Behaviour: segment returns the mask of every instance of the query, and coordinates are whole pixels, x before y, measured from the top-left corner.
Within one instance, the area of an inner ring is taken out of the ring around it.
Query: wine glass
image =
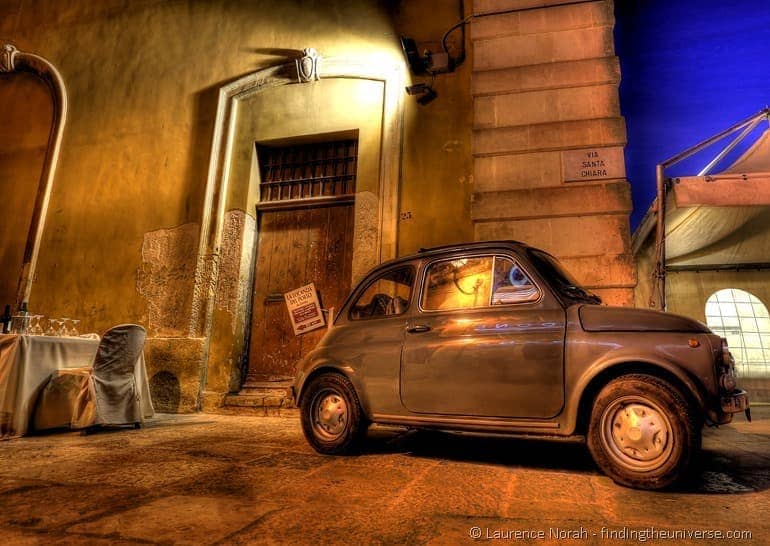
[[[63,317],[61,320],[60,330],[59,332],[59,336],[64,337],[69,337],[70,333],[69,332],[68,323],[72,320],[69,318]]]
[[[48,323],[48,327],[45,332],[45,336],[60,336],[60,325],[61,321],[53,318],[49,318]]]
[[[43,335],[43,330],[41,322],[44,317],[45,316],[37,314],[39,315],[32,315],[30,322],[29,335],[38,336]]]
[[[77,337],[79,336],[78,325],[81,321],[77,319],[74,319],[71,321],[72,325],[69,336],[73,337]]]

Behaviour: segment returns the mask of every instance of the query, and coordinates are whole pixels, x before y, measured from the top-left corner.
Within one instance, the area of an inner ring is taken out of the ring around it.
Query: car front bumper
[[[731,393],[720,397],[720,410],[710,410],[708,413],[709,420],[718,425],[726,424],[731,422],[734,413],[745,412],[748,420],[750,420],[750,405],[748,393],[745,390],[737,389]]]
[[[721,396],[721,412],[730,414],[737,413],[747,410],[749,407],[749,397],[747,391],[740,389],[738,389],[728,395]]]

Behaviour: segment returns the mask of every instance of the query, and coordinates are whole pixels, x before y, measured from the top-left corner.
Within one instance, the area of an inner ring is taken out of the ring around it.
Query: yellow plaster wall
[[[470,219],[471,197],[474,189],[472,146],[473,107],[471,93],[471,74],[472,68],[470,44],[467,39],[467,60],[452,73],[437,76],[433,84],[439,96],[431,104],[421,106],[411,97],[407,97],[405,104],[404,160],[402,170],[398,254],[403,255],[416,252],[419,248],[474,240],[473,226]],[[441,50],[440,40],[446,30],[461,18],[456,0],[408,1],[400,2],[397,14],[397,24],[400,32],[415,39],[420,52],[428,49],[434,52]],[[455,56],[459,53],[461,46],[461,34],[459,29],[448,36],[447,45]],[[471,2],[465,1],[466,16],[470,14]],[[430,82],[429,78],[415,78],[415,80]],[[471,32],[466,26],[466,35]]]
[[[26,235],[29,229],[47,147],[52,120],[52,97],[46,85],[38,76],[23,72],[13,75],[0,73],[0,166],[0,307],[15,302],[25,249]],[[11,127],[24,127],[24,131],[18,134],[5,129]],[[31,118],[27,113],[29,109],[37,114]]]
[[[183,335],[192,283],[189,250],[196,247],[196,226],[200,223],[218,89],[226,83],[264,67],[280,63],[304,47],[315,47],[322,56],[371,55],[401,59],[398,34],[408,34],[436,50],[441,34],[458,19],[457,2],[451,0],[391,2],[331,0],[325,2],[210,0],[101,0],[6,0],[0,4],[0,40],[45,57],[60,69],[67,86],[70,108],[30,303],[33,312],[81,318],[83,330],[102,330],[118,322],[134,321],[146,324],[152,314],[147,299],[155,294],[167,298],[175,316],[157,319],[163,323],[151,328],[151,335]],[[471,182],[469,74],[468,62],[455,73],[437,78],[438,100],[423,108],[407,96],[400,206],[413,214],[400,225],[399,254],[424,246],[472,238],[468,209]],[[3,127],[10,133],[24,134],[28,128],[22,120]],[[169,279],[167,288],[147,289],[155,277]]]

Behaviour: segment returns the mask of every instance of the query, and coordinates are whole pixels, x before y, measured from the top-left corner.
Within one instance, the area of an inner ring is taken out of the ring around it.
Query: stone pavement
[[[329,457],[316,454],[303,439],[297,416],[263,417],[203,414],[157,416],[142,429],[108,430],[85,436],[72,432],[61,432],[0,442],[0,544],[442,544],[472,543],[471,533],[482,535],[477,542],[557,543],[559,538],[573,544],[604,543],[611,532],[625,544],[636,544],[648,537],[662,539],[661,532],[706,532],[706,539],[658,541],[671,544],[732,542],[714,538],[717,532],[749,531],[755,544],[770,544],[770,407],[754,408],[755,422],[749,423],[740,415],[732,425],[705,431],[702,475],[696,483],[670,492],[643,492],[621,487],[597,472],[583,445],[462,436],[425,432],[372,431],[366,453],[351,457]]]

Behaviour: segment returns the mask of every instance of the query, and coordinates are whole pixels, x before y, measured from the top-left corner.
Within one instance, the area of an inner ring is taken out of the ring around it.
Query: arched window
[[[727,339],[731,352],[736,360],[736,367],[739,374],[746,377],[770,377],[770,316],[764,304],[752,294],[738,289],[724,289],[718,291],[708,298],[706,305],[706,315],[707,325],[717,334]]]

